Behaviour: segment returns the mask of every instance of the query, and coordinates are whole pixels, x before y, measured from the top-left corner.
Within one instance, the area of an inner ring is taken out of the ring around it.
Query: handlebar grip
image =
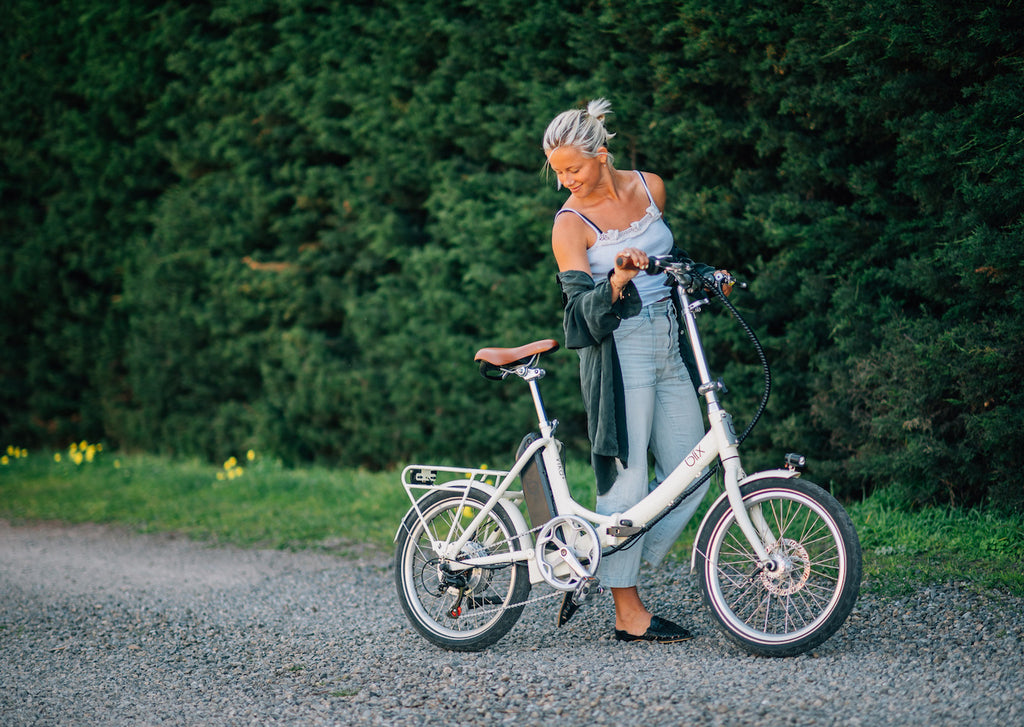
[[[616,267],[626,270],[636,270],[644,272],[650,275],[658,272],[661,268],[659,264],[659,260],[650,257],[647,267],[642,269],[635,266],[632,261],[620,256],[616,258],[615,263]]]

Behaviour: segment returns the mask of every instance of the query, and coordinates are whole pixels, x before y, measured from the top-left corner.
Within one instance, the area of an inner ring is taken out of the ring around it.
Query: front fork
[[[736,522],[756,553],[760,564],[770,571],[774,569],[773,562],[764,544],[774,542],[775,538],[768,526],[759,507],[755,507],[748,511],[743,501],[739,481],[742,474],[738,456],[722,459],[725,471],[724,480],[725,493],[735,516]]]
[[[764,543],[775,544],[779,538],[771,530],[759,506],[755,506],[748,510],[742,500],[741,489],[744,485],[764,479],[789,479],[799,476],[799,471],[793,468],[779,469],[763,471],[738,479],[742,474],[738,467],[734,473],[730,485],[729,472],[733,468],[726,467],[725,491],[710,506],[698,528],[691,557],[691,573],[696,567],[697,545],[705,528],[715,526],[710,521],[711,516],[723,499],[728,499],[738,524],[757,554],[760,567],[769,572],[776,572],[780,563],[767,552]]]
[[[701,390],[708,402],[708,415],[711,428],[716,436],[719,456],[724,472],[724,488],[738,525],[758,557],[759,564],[770,571],[774,569],[764,543],[774,543],[774,538],[759,508],[753,508],[752,512],[748,512],[744,505],[740,485],[741,479],[745,479],[738,451],[739,444],[730,414],[722,409],[717,400],[716,391],[711,385],[704,385]],[[701,529],[707,523],[701,522]]]

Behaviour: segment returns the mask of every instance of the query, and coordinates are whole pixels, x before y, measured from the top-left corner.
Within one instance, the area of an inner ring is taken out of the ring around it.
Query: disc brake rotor
[[[810,575],[811,565],[807,551],[801,543],[791,539],[782,539],[770,555],[782,565],[773,571],[762,570],[760,576],[762,584],[771,594],[778,596],[788,596],[800,591],[806,583]]]

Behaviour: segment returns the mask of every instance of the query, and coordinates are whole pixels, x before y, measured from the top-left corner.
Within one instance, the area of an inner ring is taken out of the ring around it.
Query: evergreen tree
[[[667,218],[681,248],[752,281],[750,294],[733,296],[766,344],[775,379],[768,414],[749,441],[749,468],[776,465],[779,452],[797,449],[811,456],[815,476],[843,497],[894,486],[905,501],[1024,507],[1024,496],[1011,477],[1021,466],[1022,355],[1022,44],[1024,16],[1018,4],[895,0],[567,2],[496,0],[348,3],[337,0],[219,0],[215,3],[62,1],[49,5],[13,0],[3,29],[0,208],[0,314],[0,434],[29,447],[104,436],[112,446],[221,459],[251,446],[287,462],[312,461],[380,468],[424,457],[474,463],[507,459],[533,414],[521,387],[488,383],[474,373],[474,350],[561,336],[560,299],[549,241],[552,216],[565,198],[544,174],[540,137],[554,114],[600,95],[612,100],[615,164],[661,173],[669,189]],[[712,366],[730,385],[729,405],[740,422],[753,414],[762,387],[760,368],[741,332],[720,314],[705,314]],[[546,398],[572,457],[587,456],[575,354],[563,351],[547,360]]]

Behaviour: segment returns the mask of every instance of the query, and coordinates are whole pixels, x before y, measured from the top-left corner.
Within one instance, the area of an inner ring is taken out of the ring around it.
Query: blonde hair
[[[604,121],[607,115],[611,113],[611,103],[603,98],[590,100],[585,109],[576,109],[563,112],[557,116],[549,123],[543,138],[543,151],[548,154],[560,147],[569,146],[577,148],[585,155],[592,158],[597,156],[602,145],[607,151],[607,142],[616,135],[607,131]],[[607,154],[609,165],[613,159],[611,153]]]

